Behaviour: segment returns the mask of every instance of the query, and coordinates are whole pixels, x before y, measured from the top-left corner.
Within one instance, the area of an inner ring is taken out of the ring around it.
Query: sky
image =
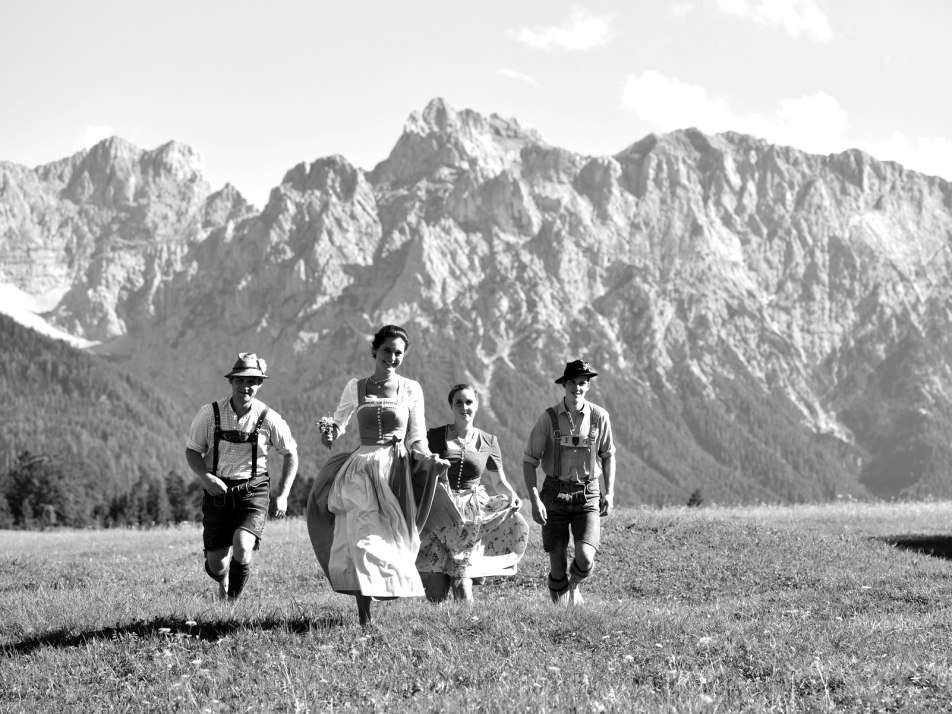
[[[876,157],[952,180],[952,92],[943,89],[952,60],[952,2],[941,0],[493,0],[324,1],[320,0],[164,0],[157,2],[118,0],[0,0],[0,160],[35,166],[67,157],[113,134],[149,150],[175,139],[197,149],[214,190],[229,182],[259,209],[292,166],[337,153],[367,171],[388,156],[410,115],[438,96],[455,108],[515,118],[551,144],[585,155],[611,155],[650,134],[695,127],[709,133],[736,131],[822,155],[857,147]]]

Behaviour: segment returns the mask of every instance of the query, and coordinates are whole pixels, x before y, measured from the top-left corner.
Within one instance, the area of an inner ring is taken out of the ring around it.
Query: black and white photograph
[[[1,0],[0,34],[0,712],[952,712],[952,134],[952,97],[942,78],[952,63],[952,4],[939,0],[642,0],[434,2]]]

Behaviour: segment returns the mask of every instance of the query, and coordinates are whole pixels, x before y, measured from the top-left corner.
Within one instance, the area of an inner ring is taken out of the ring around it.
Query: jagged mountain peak
[[[404,133],[459,135],[492,134],[501,138],[521,139],[542,142],[535,130],[526,128],[515,118],[505,118],[493,113],[487,116],[470,109],[457,110],[442,98],[435,98],[429,102],[421,112],[412,112],[404,127]]]
[[[209,191],[200,154],[190,146],[176,141],[170,141],[152,150],[144,150],[132,143],[119,137],[110,137],[98,143],[90,149],[77,155],[78,160],[70,166],[71,170],[64,174],[62,166],[58,168],[66,183],[63,196],[78,204],[93,204],[112,209],[133,203],[144,194],[187,191],[203,201]]]
[[[761,160],[774,167],[782,165],[814,171],[826,169],[835,174],[840,174],[859,187],[865,189],[867,180],[882,182],[900,180],[907,174],[918,176],[931,185],[949,183],[945,179],[908,169],[895,161],[883,160],[861,149],[853,148],[828,154],[807,151],[794,146],[773,143],[753,135],[732,131],[709,134],[692,127],[661,134],[649,134],[614,156],[621,161],[642,158],[651,153],[688,156],[694,161],[706,155],[728,156],[755,166]]]
[[[204,226],[209,227],[226,225],[230,219],[251,213],[253,208],[236,187],[227,182],[223,188],[210,194],[206,200],[204,208]]]
[[[478,180],[494,176],[519,159],[519,155],[524,146],[544,143],[535,131],[522,126],[516,119],[503,118],[496,114],[486,116],[470,109],[457,111],[445,100],[438,98],[429,102],[423,111],[414,111],[405,124],[403,132],[387,160],[378,165],[371,174],[371,183],[405,184],[414,183],[425,177],[437,178],[448,173],[463,171],[472,173]]]
[[[131,142],[119,136],[112,136],[101,140],[89,148],[79,153],[84,155],[84,158],[102,163],[130,158],[138,158],[143,150]]]
[[[282,180],[281,185],[302,194],[312,192],[324,193],[329,191],[341,198],[348,199],[352,196],[362,175],[361,171],[340,154],[317,159],[309,164],[301,162],[287,172]]]
[[[143,152],[142,161],[144,165],[151,167],[154,171],[174,175],[181,179],[190,180],[195,178],[204,179],[204,159],[198,151],[189,145],[172,140],[151,151]]]
[[[187,180],[193,177],[202,177],[204,170],[204,162],[200,153],[189,145],[175,140],[171,140],[151,150],[144,149],[125,139],[117,136],[113,136],[102,140],[90,148],[77,153],[74,157],[82,170],[94,172],[104,170],[148,171],[157,174],[167,174]]]

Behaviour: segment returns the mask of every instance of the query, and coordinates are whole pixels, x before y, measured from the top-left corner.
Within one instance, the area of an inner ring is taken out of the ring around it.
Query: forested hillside
[[[118,365],[39,334],[0,314],[0,392],[5,406],[0,428],[0,527],[44,527],[54,525],[146,525],[200,519],[201,515],[201,489],[184,462],[184,442],[192,415]],[[289,513],[303,513],[312,475],[299,475],[290,500]]]
[[[183,414],[160,394],[113,364],[23,327],[0,314],[0,393],[4,396],[3,427],[0,431],[0,526],[63,523],[74,525],[171,520],[194,515],[196,502],[183,457]]]

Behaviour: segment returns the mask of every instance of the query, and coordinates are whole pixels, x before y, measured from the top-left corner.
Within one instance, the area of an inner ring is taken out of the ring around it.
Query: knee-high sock
[[[560,579],[554,579],[551,573],[549,573],[547,580],[548,587],[550,591],[550,595],[553,601],[554,602],[558,602],[559,598],[566,593],[569,587],[569,580],[567,576],[564,576]]]
[[[569,569],[571,582],[575,584],[580,583],[589,577],[594,566],[594,563],[588,570],[584,570],[578,565],[577,560],[573,559]]]
[[[251,563],[240,563],[237,559],[233,558],[230,565],[229,572],[229,577],[228,596],[231,598],[237,598],[241,593],[246,583],[250,577],[252,568]]]

